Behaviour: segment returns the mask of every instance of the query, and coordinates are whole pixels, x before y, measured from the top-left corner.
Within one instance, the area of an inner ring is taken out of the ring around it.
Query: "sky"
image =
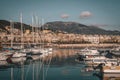
[[[44,23],[48,22],[57,21],[63,21],[70,22],[68,21],[76,22],[87,25],[91,25],[95,26],[108,30],[119,30],[120,32],[120,0],[0,0],[0,20],[11,20],[16,22],[20,22],[20,15],[21,13],[23,18],[22,18],[24,23],[29,24],[33,23],[32,22],[32,17],[34,16],[38,16],[36,17],[40,19],[38,20],[43,20],[44,18]]]

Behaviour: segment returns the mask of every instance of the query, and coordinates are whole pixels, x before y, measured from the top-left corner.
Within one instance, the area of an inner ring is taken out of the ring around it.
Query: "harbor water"
[[[113,75],[109,74],[103,74],[98,71],[93,70],[91,67],[87,67],[85,64],[81,64],[81,63],[75,61],[76,55],[77,49],[56,49],[55,51],[54,49],[53,56],[55,57],[48,57],[44,58],[47,60],[40,60],[26,59],[25,61],[13,62],[1,62],[0,65],[0,80],[113,80],[113,78],[116,78],[118,80],[119,76],[115,77]]]

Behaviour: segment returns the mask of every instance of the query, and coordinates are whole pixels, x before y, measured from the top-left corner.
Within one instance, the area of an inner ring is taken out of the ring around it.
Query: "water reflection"
[[[103,80],[120,80],[120,74],[103,74]]]
[[[111,74],[106,74],[100,73],[100,71],[99,70],[95,70],[91,67],[86,66],[85,64],[81,64],[75,61],[76,55],[74,53],[78,50],[74,49],[75,50],[67,49],[57,49],[59,50],[54,50],[53,55],[47,56],[44,59],[40,60],[36,54],[34,58],[27,58],[23,57],[19,58],[14,58],[7,61],[1,61],[0,64],[0,79],[3,80],[111,80],[115,79],[119,80],[120,78],[120,74],[115,75]],[[37,57],[37,60],[36,58]]]
[[[117,74],[109,73],[104,73],[98,72],[100,73],[93,73],[93,77],[94,76],[98,77],[99,80],[120,80],[120,74],[116,73]]]

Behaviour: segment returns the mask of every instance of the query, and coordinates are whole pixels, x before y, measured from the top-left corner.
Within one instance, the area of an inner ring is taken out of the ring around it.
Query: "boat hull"
[[[105,73],[120,73],[120,66],[103,66],[102,68],[102,72]]]

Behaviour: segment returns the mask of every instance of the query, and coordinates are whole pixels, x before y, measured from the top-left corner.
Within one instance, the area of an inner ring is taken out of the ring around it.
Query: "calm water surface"
[[[100,73],[96,71],[89,70],[88,71],[89,67],[85,67],[85,65],[83,64],[81,64],[75,61],[75,57],[77,57],[72,54],[73,53],[77,50],[66,49],[62,50],[64,49],[58,49],[60,50],[56,50],[52,53],[57,54],[58,52],[58,56],[55,58],[53,58],[45,62],[37,60],[35,61],[31,59],[28,60],[28,59],[23,63],[24,62],[14,63],[7,63],[6,65],[2,65],[1,63],[0,70],[0,80],[112,80],[110,79],[103,79],[107,77],[103,76],[103,78]],[[61,54],[63,55],[60,55]]]

